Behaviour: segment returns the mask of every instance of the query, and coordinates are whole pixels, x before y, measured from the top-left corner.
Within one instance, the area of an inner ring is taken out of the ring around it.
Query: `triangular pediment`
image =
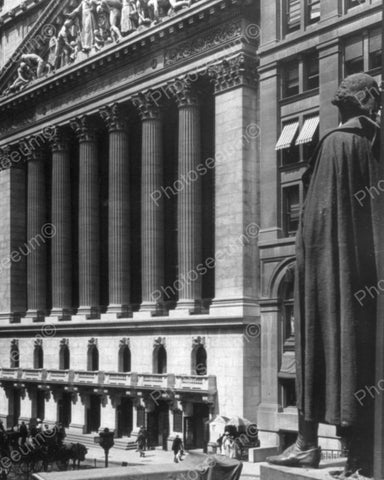
[[[0,92],[2,92],[17,78],[18,74],[19,60],[21,55],[26,54],[36,54],[46,60],[51,40],[53,36],[57,35],[65,19],[65,14],[79,4],[81,0],[50,0],[40,14],[38,18],[22,41],[15,50],[0,72]]]

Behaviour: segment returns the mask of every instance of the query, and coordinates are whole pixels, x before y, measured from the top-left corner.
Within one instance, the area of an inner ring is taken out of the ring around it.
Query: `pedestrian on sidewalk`
[[[180,439],[179,435],[176,435],[172,445],[172,449],[174,453],[174,462],[176,463],[180,463],[178,462],[182,461],[183,448],[183,444],[181,438]]]
[[[145,452],[146,440],[146,436],[147,438],[146,432],[143,426],[141,426],[138,433],[137,442],[138,446],[138,450],[140,454],[140,457],[145,457]]]

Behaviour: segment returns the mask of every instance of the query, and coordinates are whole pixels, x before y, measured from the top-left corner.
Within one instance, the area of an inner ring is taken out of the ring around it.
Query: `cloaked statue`
[[[308,171],[303,179],[309,186],[301,217],[296,244],[295,304],[296,384],[299,419],[298,440],[281,454],[267,459],[272,465],[318,467],[321,455],[318,439],[318,424],[323,423],[335,425],[348,453],[345,471],[340,474],[342,479],[357,472],[368,477],[372,476],[373,462],[374,399],[367,395],[363,400],[357,393],[367,386],[375,384],[375,345],[377,298],[368,297],[363,300],[356,294],[367,286],[378,285],[379,254],[382,249],[383,209],[383,195],[367,196],[362,201],[359,192],[377,184],[383,177],[383,163],[380,159],[380,129],[376,121],[380,105],[380,92],[376,81],[367,74],[355,74],[346,78],[341,84],[332,103],[339,108],[342,123],[339,127],[325,134],[317,148]]]

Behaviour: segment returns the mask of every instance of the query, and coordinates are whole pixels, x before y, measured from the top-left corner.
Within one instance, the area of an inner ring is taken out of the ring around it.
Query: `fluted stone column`
[[[34,151],[27,158],[27,242],[23,249],[24,253],[27,257],[27,312],[26,317],[41,322],[46,314],[47,302],[47,238],[45,229],[47,220],[46,185],[46,170],[44,154],[42,151]]]
[[[175,310],[185,310],[191,313],[198,311],[201,305],[201,293],[202,279],[200,273],[195,269],[202,261],[201,254],[202,233],[201,204],[201,177],[193,175],[194,181],[189,180],[192,172],[196,172],[197,167],[202,160],[201,153],[200,114],[197,95],[185,82],[178,82],[175,89],[175,96],[179,111],[178,171],[177,178],[183,183],[183,187],[178,193],[178,211],[177,215],[178,235],[178,284],[179,299]]]
[[[119,106],[116,104],[111,107],[103,108],[100,112],[101,117],[105,120],[109,133],[109,214],[108,235],[109,283],[109,302],[108,313],[116,314],[120,318],[129,316],[131,311],[130,304],[130,221],[129,188],[129,139],[127,122]]]
[[[72,236],[71,213],[71,168],[69,140],[62,128],[57,128],[51,144],[52,154],[52,184],[51,207],[51,220],[57,234],[52,238],[51,249],[52,301],[52,309],[51,314],[58,317],[62,320],[69,319],[72,312],[73,303],[72,300]]]
[[[142,258],[142,300],[140,312],[149,312],[154,315],[163,313],[162,289],[164,282],[164,207],[162,195],[156,195],[160,190],[163,184],[163,150],[162,123],[160,109],[149,100],[142,97],[137,97],[133,100],[139,112],[142,123],[142,171],[141,222]]]
[[[79,305],[78,314],[84,315],[88,318],[94,318],[99,316],[100,306],[100,242],[99,175],[96,130],[88,117],[84,116],[71,121],[71,126],[74,130],[79,140],[79,237],[78,241],[79,263]]]

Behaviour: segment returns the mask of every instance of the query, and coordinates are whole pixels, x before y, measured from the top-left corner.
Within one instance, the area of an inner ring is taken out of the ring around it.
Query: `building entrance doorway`
[[[167,441],[169,434],[169,405],[165,402],[158,402],[153,412],[148,413],[148,418],[147,422],[148,428],[148,440],[150,446],[161,446],[165,450],[167,450]]]
[[[192,448],[204,449],[206,451],[209,439],[209,406],[205,404],[197,404],[193,404],[193,414],[191,423],[192,435]]]
[[[87,409],[87,433],[98,432],[100,427],[101,417],[101,397],[96,395],[90,395],[89,400],[89,406]]]
[[[117,436],[120,437],[125,436],[129,436],[132,430],[133,425],[132,424],[133,407],[131,399],[127,398],[122,398],[120,405],[117,408],[116,414],[117,416]]]
[[[36,395],[36,418],[37,418],[43,421],[45,416],[45,392],[41,390],[37,390]]]
[[[62,397],[58,402],[58,413],[57,417],[59,422],[65,427],[69,427],[69,426],[71,422],[71,405],[72,401],[71,398],[71,394],[67,392],[64,392]]]

